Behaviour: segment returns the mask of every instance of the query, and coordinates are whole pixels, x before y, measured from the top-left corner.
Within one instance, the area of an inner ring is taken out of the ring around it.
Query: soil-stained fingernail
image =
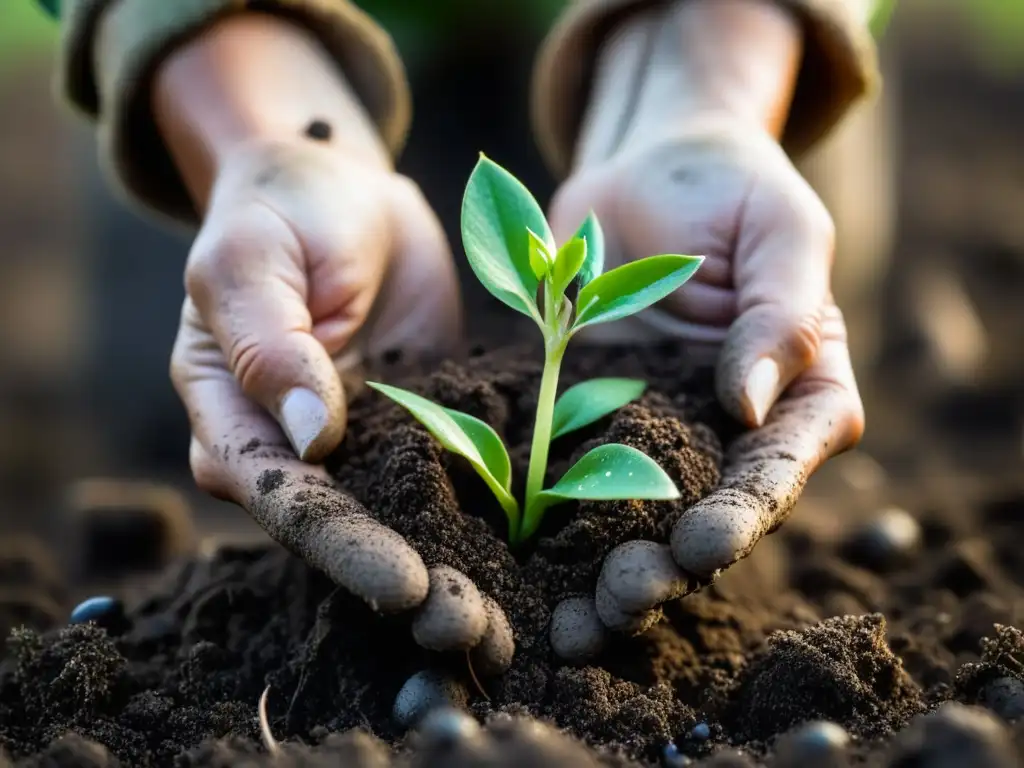
[[[764,422],[768,412],[776,396],[780,378],[780,372],[778,364],[772,359],[766,357],[759,360],[754,364],[749,373],[745,385],[744,392],[749,404],[757,426],[761,426]]]
[[[289,391],[282,400],[280,408],[280,421],[293,447],[300,459],[307,461],[312,449],[329,426],[331,416],[326,406],[317,394],[306,388],[298,387]]]

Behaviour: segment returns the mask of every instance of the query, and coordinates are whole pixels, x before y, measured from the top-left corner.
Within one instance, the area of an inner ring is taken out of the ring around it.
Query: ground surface
[[[697,759],[729,744],[755,760],[770,752],[776,737],[807,720],[826,719],[842,725],[853,738],[851,752],[876,765],[940,765],[934,761],[906,762],[927,722],[907,727],[911,719],[949,700],[987,704],[1010,717],[1024,709],[1024,638],[1009,628],[985,652],[983,639],[1020,620],[1024,602],[1021,515],[1024,511],[1024,487],[990,488],[986,498],[920,508],[919,539],[886,554],[884,537],[861,534],[835,539],[815,520],[787,527],[714,586],[667,607],[665,620],[642,637],[617,641],[589,667],[568,667],[554,659],[545,640],[550,611],[562,596],[592,593],[601,557],[619,542],[639,536],[664,540],[671,521],[716,484],[722,449],[734,431],[716,406],[701,372],[685,373],[685,360],[668,347],[645,353],[583,352],[567,365],[566,383],[600,373],[645,376],[653,386],[641,401],[557,446],[551,463],[554,477],[596,440],[630,442],[660,461],[684,493],[679,503],[586,504],[552,511],[535,551],[513,558],[502,542],[502,520],[473,475],[441,451],[402,411],[376,394],[356,400],[349,435],[335,459],[340,483],[378,517],[402,532],[430,564],[459,566],[506,609],[519,643],[511,671],[476,690],[463,658],[430,659],[411,642],[406,619],[383,620],[276,547],[222,547],[170,570],[110,633],[87,624],[44,635],[17,631],[0,674],[0,743],[14,759],[46,754],[50,764],[73,765],[102,743],[107,763],[219,765],[242,758],[229,745],[210,742],[228,735],[257,741],[256,701],[267,684],[275,693],[269,715],[276,735],[314,745],[328,733],[364,727],[395,748],[409,747],[390,713],[404,680],[429,664],[456,680],[456,697],[483,719],[502,713],[538,715],[588,742],[604,760],[657,765],[668,742]],[[537,368],[527,350],[480,355],[410,384],[439,401],[486,419],[506,435],[517,477],[522,477]],[[985,720],[955,732],[953,740],[977,766],[1014,765],[1010,732]],[[47,575],[29,568],[8,567],[29,595],[43,595]],[[52,744],[70,730],[90,741]],[[698,722],[709,725],[707,741],[691,736]]]

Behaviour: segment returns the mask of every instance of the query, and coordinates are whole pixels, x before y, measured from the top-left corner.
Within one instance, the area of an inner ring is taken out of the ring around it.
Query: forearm
[[[218,169],[236,148],[255,142],[297,141],[311,122],[318,119],[330,126],[330,142],[341,150],[365,157],[367,162],[389,164],[389,155],[373,124],[335,62],[310,32],[284,19],[256,12],[228,16],[170,55],[156,73],[152,95],[152,108],[156,124],[198,210],[203,211]]]
[[[650,140],[654,133],[678,130],[689,123],[723,118],[780,136],[788,114],[802,54],[802,35],[799,23],[787,9],[769,0],[684,0],[667,10],[649,10],[630,16],[606,42],[598,58],[593,86],[576,149],[576,166],[601,162],[616,152]]]

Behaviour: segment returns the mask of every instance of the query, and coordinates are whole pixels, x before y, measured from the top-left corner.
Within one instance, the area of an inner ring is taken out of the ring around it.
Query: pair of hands
[[[440,225],[415,184],[382,165],[315,141],[298,139],[293,143],[245,145],[221,167],[186,272],[187,295],[172,362],[172,378],[194,425],[190,464],[201,488],[244,506],[272,536],[381,611],[438,611],[432,585],[454,578],[447,568],[429,574],[419,557],[398,535],[372,520],[334,488],[319,462],[339,443],[346,425],[342,373],[351,357],[395,347],[441,349],[459,336],[460,306],[452,254]],[[684,339],[717,359],[717,391],[726,410],[753,429],[730,446],[720,488],[680,519],[669,545],[629,542],[606,559],[593,608],[606,628],[634,631],[644,626],[659,603],[686,593],[744,556],[783,520],[819,463],[857,442],[864,419],[845,341],[845,326],[828,289],[834,237],[823,206],[771,136],[725,122],[670,133],[571,176],[558,191],[549,215],[557,239],[566,240],[592,208],[604,226],[609,264],[662,252],[700,253],[708,258],[693,280],[630,328],[618,326],[590,341],[665,337]],[[505,619],[488,603],[487,631],[431,633],[432,621],[413,622],[417,642],[434,650],[478,648],[480,666],[498,671],[510,661],[507,645],[494,640],[508,631]],[[305,506],[315,489],[319,507],[345,524],[329,527]],[[342,530],[345,541],[330,541],[327,530]]]

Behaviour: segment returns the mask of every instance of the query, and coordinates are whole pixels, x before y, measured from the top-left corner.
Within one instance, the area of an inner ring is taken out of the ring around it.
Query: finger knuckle
[[[189,342],[187,333],[180,327],[171,351],[168,368],[171,381],[179,397],[183,397],[188,383],[191,377],[191,370],[192,348]]]
[[[189,453],[189,459],[190,469],[197,486],[201,491],[213,495],[217,495],[221,493],[224,485],[222,469],[213,459],[210,453],[201,446],[197,439],[193,438]]]
[[[189,296],[199,302],[230,280],[232,275],[245,264],[246,250],[237,237],[220,237],[212,242],[197,241],[189,256],[185,269],[185,288]]]
[[[274,374],[274,367],[271,356],[265,344],[261,343],[255,336],[244,334],[231,341],[227,351],[228,365],[242,389],[247,395],[251,396],[261,388],[261,384]]]
[[[863,437],[866,427],[866,416],[864,407],[860,397],[852,393],[847,392],[845,409],[848,426],[848,438],[849,448],[859,444]]]
[[[800,363],[805,366],[810,365],[817,357],[821,345],[822,333],[821,318],[816,314],[807,314],[793,320],[788,342],[792,356]]]
[[[180,395],[187,380],[187,364],[185,351],[182,344],[179,340],[175,342],[170,358],[169,365],[169,370],[170,378],[175,389]]]

